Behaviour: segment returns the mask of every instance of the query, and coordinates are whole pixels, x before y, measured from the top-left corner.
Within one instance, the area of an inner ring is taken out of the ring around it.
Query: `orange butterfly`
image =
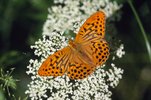
[[[41,76],[53,76],[55,77],[64,75],[66,73],[69,78],[72,79],[81,79],[85,78],[89,75],[94,72],[98,65],[102,65],[108,59],[109,53],[109,48],[107,43],[104,38],[105,34],[105,15],[102,11],[98,11],[89,17],[82,26],[79,31],[74,41],[72,40],[70,40],[68,46],[56,52],[48,57],[42,64],[38,71],[38,74]]]

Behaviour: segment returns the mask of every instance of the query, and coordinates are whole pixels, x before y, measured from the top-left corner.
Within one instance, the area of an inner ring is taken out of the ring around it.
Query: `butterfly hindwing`
[[[107,60],[109,56],[109,47],[107,42],[103,39],[99,39],[97,40],[88,42],[87,44],[83,45],[82,44],[82,48],[86,55],[91,55],[91,59],[92,59],[96,66],[97,68],[98,65],[102,65]]]
[[[109,49],[108,44],[105,40],[101,39],[102,40],[98,40],[92,43],[91,46],[92,53],[94,61],[95,61],[96,65],[101,65],[105,63],[109,56]]]
[[[95,69],[95,67],[91,65],[87,64],[82,60],[80,56],[75,54],[77,56],[73,56],[73,59],[71,61],[67,70],[67,74],[70,79],[77,79],[75,80],[80,79],[84,79],[85,78],[92,73]]]

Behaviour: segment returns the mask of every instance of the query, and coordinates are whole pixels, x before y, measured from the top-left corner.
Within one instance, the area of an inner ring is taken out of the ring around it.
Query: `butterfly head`
[[[75,40],[74,42],[72,39],[70,39],[68,44],[69,44],[70,47],[76,48],[77,44],[76,46]]]
[[[69,39],[68,44],[72,44],[74,41],[71,39]]]

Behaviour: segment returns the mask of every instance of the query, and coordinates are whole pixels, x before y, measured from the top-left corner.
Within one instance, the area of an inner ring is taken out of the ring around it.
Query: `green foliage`
[[[4,100],[5,96],[4,98],[4,94],[2,88],[0,86],[0,100]]]
[[[7,92],[9,97],[10,96],[12,95],[9,90],[10,89],[16,89],[16,83],[18,80],[13,78],[13,76],[11,75],[14,69],[13,67],[10,72],[8,70],[5,74],[2,68],[0,72],[0,79],[1,87],[0,85],[1,89],[1,93],[6,93]],[[0,94],[3,95],[5,94]]]

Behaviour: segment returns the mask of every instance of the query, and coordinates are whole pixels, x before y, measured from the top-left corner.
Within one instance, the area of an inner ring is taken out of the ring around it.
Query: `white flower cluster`
[[[31,49],[35,49],[35,50],[34,54],[38,56],[41,56],[45,58],[49,55],[54,53],[56,51],[66,46],[67,46],[67,40],[65,36],[61,35],[61,33],[56,32],[52,32],[50,36],[46,38],[46,36],[44,35],[42,40],[40,39],[34,43],[36,44],[32,46],[31,45]]]
[[[27,69],[26,73],[31,76],[31,80],[32,80],[28,85],[28,90],[25,92],[31,100],[41,100],[45,99],[50,100],[91,100],[91,99],[98,100],[111,100],[111,97],[112,93],[109,88],[115,88],[118,84],[120,79],[122,79],[123,70],[121,68],[117,68],[112,62],[109,69],[103,69],[105,65],[96,69],[96,70],[93,74],[82,80],[71,80],[65,75],[54,78],[50,76],[51,77],[40,77],[37,73],[38,70],[41,64],[44,60],[47,57],[51,54],[67,45],[67,39],[68,38],[63,35],[66,31],[72,30],[70,31],[76,31],[75,27],[78,28],[84,20],[88,18],[88,16],[92,14],[98,10],[102,10],[106,13],[107,17],[110,17],[114,12],[120,8],[121,7],[116,4],[116,2],[111,2],[108,0],[55,0],[54,3],[57,4],[50,9],[49,10],[50,14],[48,14],[48,18],[45,23],[43,29],[43,39],[40,39],[30,48],[35,49],[35,55],[39,56],[40,60],[36,59],[32,59],[28,62],[31,63],[27,66],[28,70]]]
[[[72,81],[65,75],[60,77],[60,76],[53,79],[52,77],[43,77],[43,78],[39,76],[32,72],[27,71],[29,75],[30,72],[33,75],[31,79],[32,79],[31,83],[29,85],[28,83],[29,90],[28,90],[24,93],[29,94],[29,97],[33,100],[46,98],[49,100],[82,100],[93,100],[91,99],[98,100],[111,100],[110,96],[111,98],[112,92],[108,89],[111,87],[113,88],[118,85],[119,81],[122,77],[123,71],[121,68],[118,68],[113,64],[110,65],[114,68],[112,69],[111,67],[109,70],[105,70],[102,68],[98,68],[93,74],[86,78],[82,80],[76,80]],[[38,69],[39,63],[37,63],[37,60],[36,60],[31,62],[34,63],[30,65],[30,68],[34,66],[33,65],[37,67]],[[37,71],[36,67],[35,70]]]
[[[94,13],[94,12],[103,10],[105,13],[107,18],[111,16],[113,13],[121,8],[121,5],[119,5],[115,2],[111,2],[108,0],[54,0],[54,2],[56,5],[57,6],[52,6],[49,10],[48,18],[47,19],[44,25],[43,30],[43,35],[47,35],[47,36],[51,35],[50,32],[51,34],[54,30],[63,33],[68,30],[75,31],[75,28],[73,26],[78,23],[83,21],[84,22],[88,16],[89,16]],[[77,31],[76,32],[77,34]]]

